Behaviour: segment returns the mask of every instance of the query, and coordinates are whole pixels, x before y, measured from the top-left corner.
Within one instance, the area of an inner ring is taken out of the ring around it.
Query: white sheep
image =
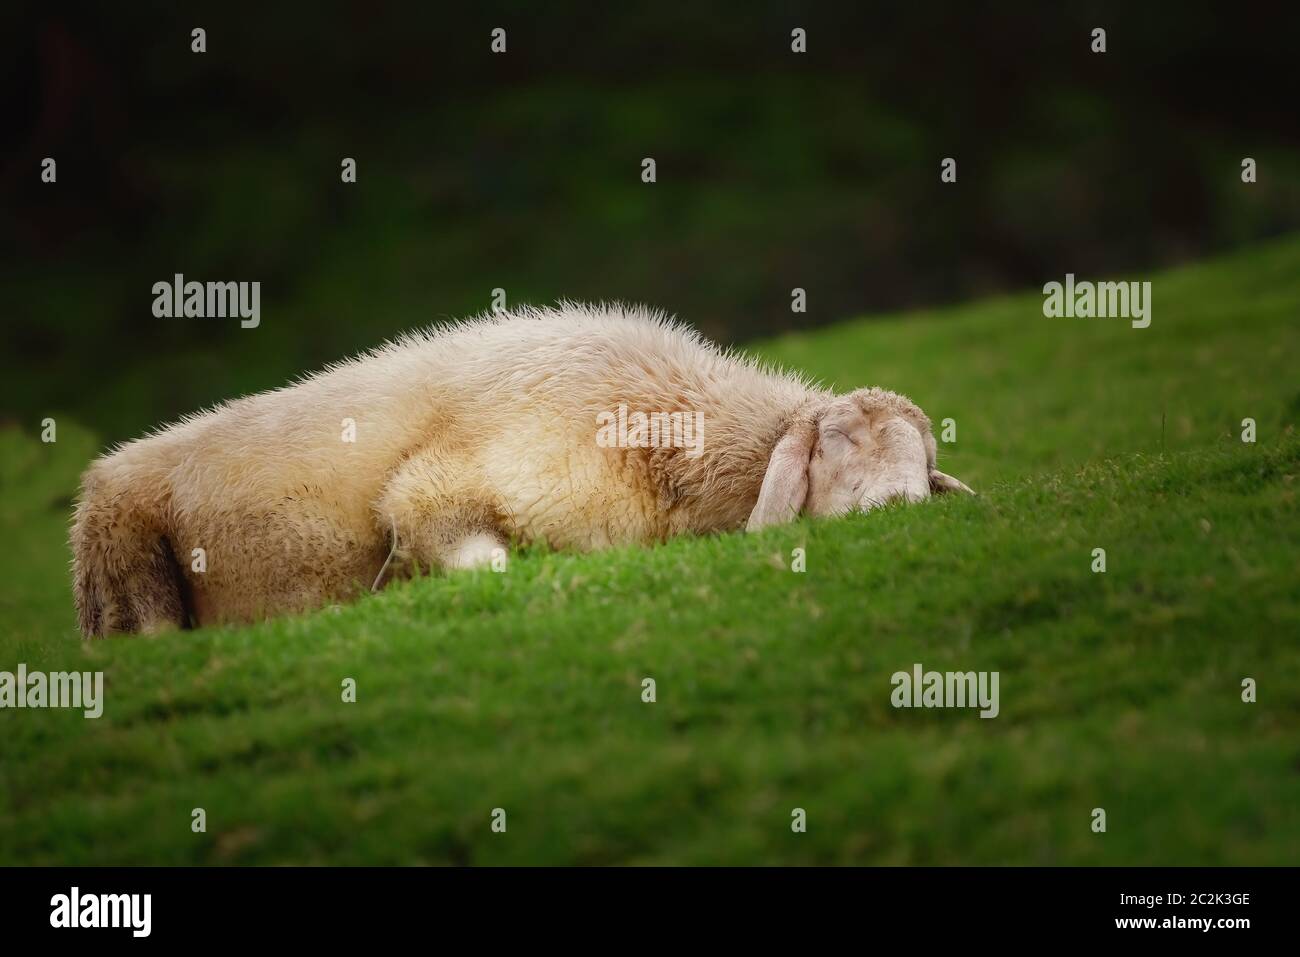
[[[347,599],[393,578],[422,570],[468,568],[503,559],[508,544],[544,540],[555,548],[584,550],[785,522],[799,514],[828,515],[966,486],[935,469],[935,444],[927,417],[906,398],[875,388],[838,396],[803,379],[721,350],[663,315],[637,307],[568,305],[482,317],[401,338],[283,388],[228,402],[115,449],[86,470],[71,532],[76,600],[81,630],[89,636],[248,620]]]

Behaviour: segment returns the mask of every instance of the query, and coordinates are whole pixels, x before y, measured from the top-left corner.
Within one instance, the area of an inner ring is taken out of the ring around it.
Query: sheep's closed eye
[[[859,443],[853,436],[836,426],[827,426],[825,430],[825,436],[829,438],[835,438],[844,440],[856,447]]]

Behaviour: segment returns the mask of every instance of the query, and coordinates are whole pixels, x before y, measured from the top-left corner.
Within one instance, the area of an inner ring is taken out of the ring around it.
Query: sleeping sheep
[[[231,401],[117,448],[92,464],[85,474],[71,532],[76,603],[81,630],[87,637],[241,621],[338,602],[420,570],[471,568],[503,561],[508,544],[545,541],[555,548],[585,550],[787,522],[800,514],[833,515],[968,487],[936,469],[936,446],[926,414],[901,395],[874,388],[839,395],[718,348],[689,329],[644,308],[563,306],[472,319],[400,339],[277,390]]]

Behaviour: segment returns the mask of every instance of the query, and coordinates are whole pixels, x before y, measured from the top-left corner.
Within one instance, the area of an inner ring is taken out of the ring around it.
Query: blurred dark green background
[[[115,441],[219,399],[271,386],[412,327],[484,310],[498,285],[512,304],[568,298],[641,300],[677,314],[722,341],[738,342],[786,329],[1036,285],[1065,273],[1133,275],[1300,228],[1300,142],[1294,90],[1298,14],[1229,4],[1027,6],[806,4],[590,6],[582,3],[441,5],[354,2],[289,5],[114,4],[77,12],[49,5],[9,8],[0,17],[5,145],[0,163],[0,283],[6,293],[0,417],[35,432],[43,415],[70,414]],[[236,320],[154,319],[151,286],[179,272],[192,279],[262,282],[262,326],[242,331]],[[38,181],[43,156],[58,160],[58,185]],[[1242,156],[1259,161],[1258,184],[1240,183]],[[343,156],[357,158],[359,183],[339,182]],[[958,183],[940,183],[940,159],[958,159]],[[1108,29],[1108,53],[1089,52],[1092,27]],[[808,30],[808,54],[790,53],[790,30]],[[190,53],[190,29],[206,28],[208,53]],[[807,289],[808,313],[791,314],[791,288]],[[489,32],[507,29],[508,53],[490,53]],[[659,182],[641,183],[640,163],[655,157]]]

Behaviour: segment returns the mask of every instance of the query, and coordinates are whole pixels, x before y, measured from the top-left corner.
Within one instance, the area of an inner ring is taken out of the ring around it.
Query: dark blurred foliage
[[[498,285],[512,304],[561,298],[634,300],[662,306],[727,342],[874,312],[955,301],[1075,274],[1134,274],[1300,227],[1300,130],[1296,118],[1297,6],[1170,4],[798,4],[404,4],[366,2],[255,5],[150,3],[14,7],[0,14],[4,144],[0,165],[0,279],[7,294],[0,409],[22,420],[66,409],[116,439],[219,398],[270,386],[411,327],[484,310]],[[178,271],[193,279],[262,281],[262,327],[243,331],[235,321],[154,319],[150,286]],[[1243,155],[1259,160],[1259,183],[1245,188],[1238,173]],[[43,156],[58,159],[57,187],[38,181]],[[340,183],[341,157],[357,158],[359,183]],[[940,159],[958,159],[958,184],[940,183]],[[642,184],[639,163],[648,155],[658,162],[658,183]],[[1108,53],[1089,52],[1092,27],[1108,29]],[[808,54],[790,53],[791,28],[808,30]],[[807,289],[808,314],[791,314],[790,289]],[[489,32],[507,29],[508,54],[490,53]],[[192,27],[207,29],[208,53],[190,53]]]

